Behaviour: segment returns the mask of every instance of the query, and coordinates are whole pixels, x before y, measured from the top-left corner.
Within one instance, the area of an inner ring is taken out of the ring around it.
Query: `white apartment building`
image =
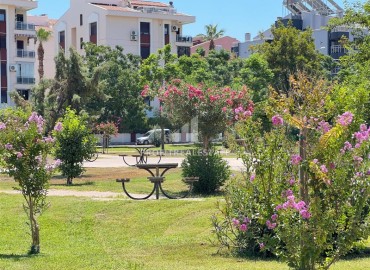
[[[67,52],[69,47],[74,47],[79,53],[83,53],[82,44],[87,42],[114,47],[118,45],[124,47],[124,52],[139,55],[143,58],[147,58],[151,53],[155,53],[158,49],[162,48],[167,44],[171,44],[173,52],[179,55],[185,54],[190,55],[190,48],[192,45],[192,38],[183,35],[183,25],[195,22],[195,17],[180,13],[175,8],[173,2],[169,2],[169,4],[149,1],[119,0],[71,0],[69,10],[59,19],[54,27],[54,35],[58,42],[56,50],[62,49]]]
[[[332,31],[329,31],[323,28],[328,25],[329,20],[334,17],[343,17],[343,10],[334,0],[284,0],[283,4],[289,14],[284,17],[278,18],[275,24],[279,21],[285,25],[287,25],[290,21],[294,27],[300,30],[304,30],[309,28],[313,30],[312,37],[313,37],[316,49],[322,54],[331,56],[335,60],[347,53],[346,49],[341,45],[340,41],[343,36],[352,41],[354,39],[350,29],[342,27],[338,27]],[[273,39],[273,36],[270,28],[268,30],[257,36],[252,39],[248,32],[245,36],[245,41],[235,45],[232,51],[242,58],[247,58],[253,53],[252,48],[254,46]]]
[[[34,64],[35,60],[34,41],[36,35],[35,26],[27,23],[27,11],[37,8],[37,2],[32,0],[0,0],[0,71],[1,75],[0,84],[1,91],[0,100],[0,108],[14,105],[9,96],[9,93],[14,90],[18,91],[25,99],[29,99],[30,91],[35,82]]]

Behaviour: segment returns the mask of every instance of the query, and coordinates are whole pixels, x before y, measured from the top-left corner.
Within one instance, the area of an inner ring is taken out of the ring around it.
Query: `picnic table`
[[[154,163],[152,164],[137,164],[136,167],[140,169],[146,170],[151,176],[147,179],[153,184],[153,188],[149,195],[139,198],[131,195],[126,189],[125,183],[130,182],[130,179],[126,178],[121,179],[117,179],[116,181],[122,183],[122,187],[125,194],[130,198],[136,200],[143,200],[148,199],[155,193],[156,198],[158,201],[160,191],[166,197],[170,199],[178,199],[187,197],[191,192],[193,183],[199,179],[198,177],[190,177],[183,179],[189,186],[189,190],[184,196],[176,197],[170,195],[163,190],[162,184],[165,180],[164,174],[169,170],[178,167],[178,163]]]
[[[155,147],[154,145],[131,145],[127,146],[124,147],[128,148],[132,148],[136,150],[137,152],[138,153],[130,156],[135,157],[136,161],[136,164],[130,164],[124,159],[129,155],[118,155],[122,157],[125,164],[129,166],[135,166],[141,164],[145,164],[147,163],[148,153],[147,154],[148,149],[152,148],[156,148]]]

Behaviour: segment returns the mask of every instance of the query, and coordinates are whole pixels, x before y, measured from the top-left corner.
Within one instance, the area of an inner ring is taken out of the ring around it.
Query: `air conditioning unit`
[[[137,41],[138,39],[138,35],[136,31],[134,30],[130,32],[130,40],[133,41]]]
[[[177,25],[172,25],[171,28],[172,32],[177,32],[179,28]]]
[[[15,65],[9,65],[9,70],[12,72],[16,72],[17,68],[17,66]]]

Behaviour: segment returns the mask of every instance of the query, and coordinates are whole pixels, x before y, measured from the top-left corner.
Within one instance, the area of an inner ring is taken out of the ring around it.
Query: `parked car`
[[[161,140],[161,129],[156,129],[154,130],[150,130],[147,132],[141,137],[137,138],[136,142],[138,145],[145,144],[145,145],[150,144],[159,145]],[[170,130],[168,129],[164,129],[165,138],[165,143],[170,143],[172,142]]]

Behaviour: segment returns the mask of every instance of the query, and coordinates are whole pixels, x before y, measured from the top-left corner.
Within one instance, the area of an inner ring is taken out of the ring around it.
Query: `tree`
[[[218,30],[218,25],[216,24],[217,25],[208,24],[210,25],[206,25],[205,28],[206,33],[204,34],[199,34],[198,36],[202,37],[204,40],[209,41],[210,41],[209,49],[210,51],[215,49],[214,39],[215,39],[219,38],[223,36],[225,31],[222,29]]]
[[[38,71],[40,80],[43,79],[44,75],[44,53],[43,42],[47,42],[52,34],[52,32],[50,31],[45,30],[44,28],[40,28],[40,29],[36,31],[36,34],[37,40],[39,43],[37,51],[38,53],[38,58],[39,64]]]
[[[290,25],[286,27],[281,23],[276,27],[272,27],[273,40],[265,43],[256,47],[257,52],[261,52],[264,56],[268,63],[270,68],[274,74],[274,78],[271,85],[281,93],[287,94],[290,90],[290,84],[289,79],[291,75],[295,75],[300,71],[312,75],[322,75],[324,72],[321,63],[322,56],[316,51],[312,36],[312,31],[310,30],[301,31]]]
[[[41,214],[48,206],[46,198],[49,181],[56,167],[61,163],[58,159],[53,163],[48,162],[48,156],[51,154],[54,140],[51,136],[44,137],[44,122],[43,118],[34,112],[30,116],[30,112],[25,112],[20,110],[9,109],[0,111],[0,164],[6,168],[9,175],[19,184],[15,189],[20,191],[25,201],[23,207],[28,217],[32,241],[30,254],[36,254],[40,252],[40,231],[37,216]]]
[[[72,185],[74,178],[81,175],[84,171],[83,165],[83,161],[89,158],[95,153],[96,139],[88,127],[86,117],[77,115],[75,111],[68,108],[64,116],[61,120],[61,125],[59,126],[60,132],[55,132],[56,144],[55,156],[62,161],[60,168],[62,172],[63,176],[67,177],[67,185]]]

